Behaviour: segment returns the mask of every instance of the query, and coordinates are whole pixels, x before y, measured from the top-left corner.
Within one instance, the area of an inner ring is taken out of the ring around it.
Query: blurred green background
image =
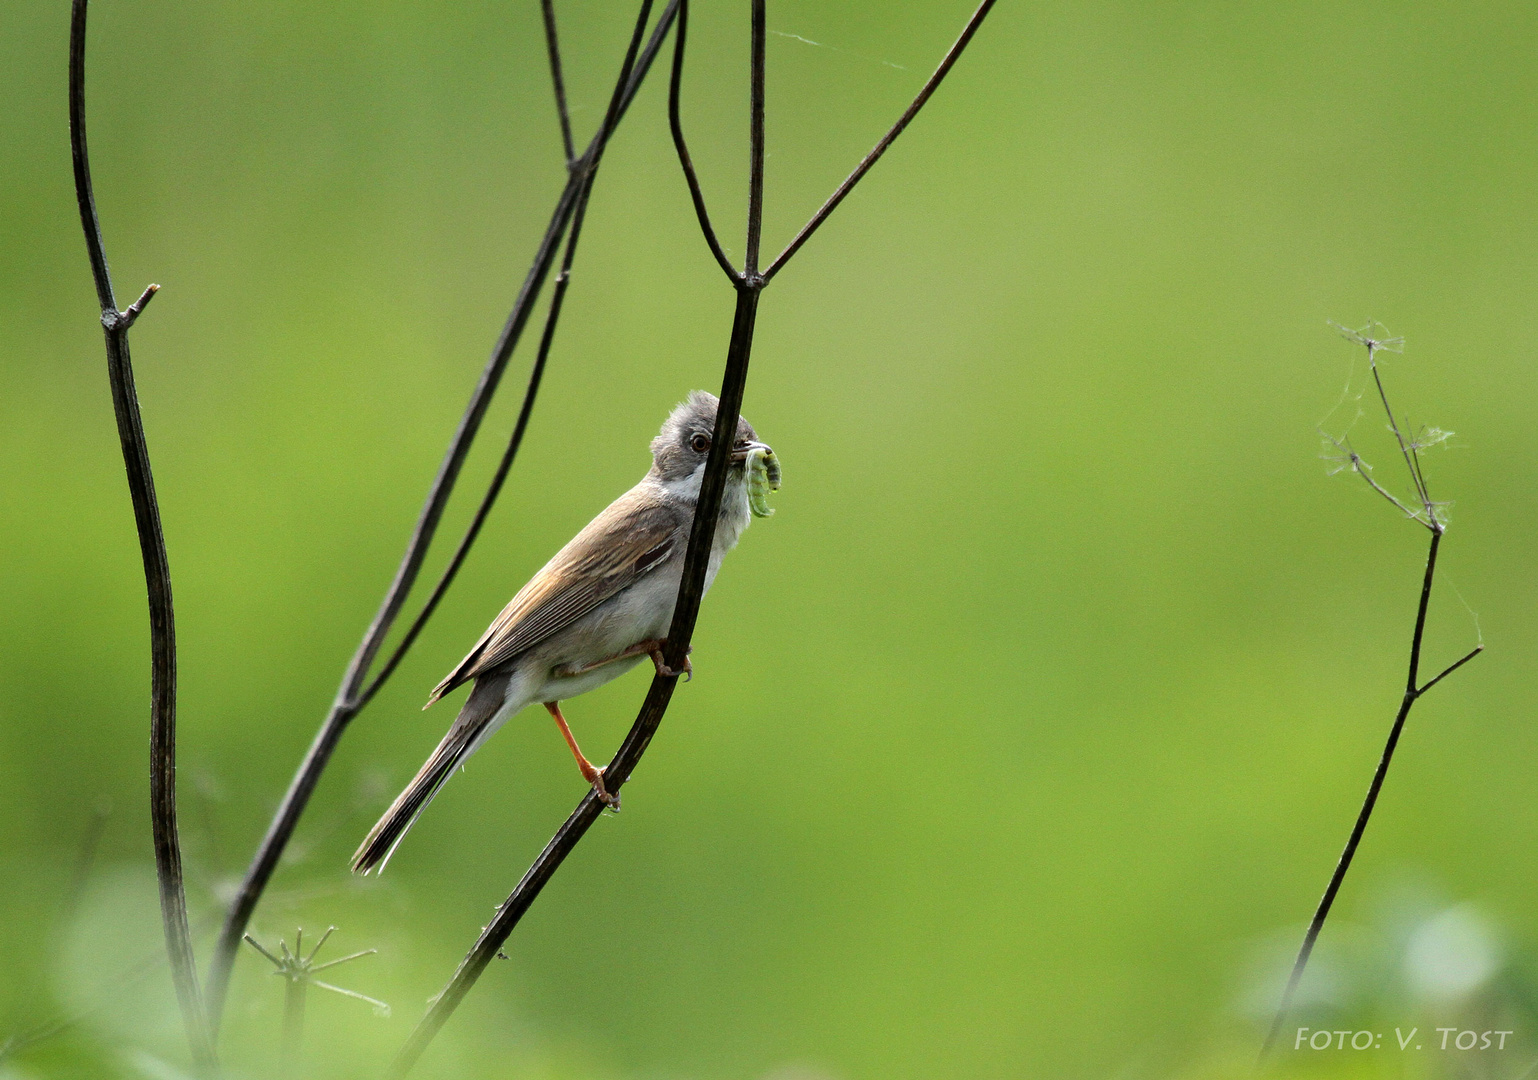
[[[705,604],[687,684],[614,817],[599,822],[421,1064],[421,1077],[805,1080],[1248,1076],[1266,1009],[1353,819],[1399,695],[1426,534],[1319,457],[1319,425],[1351,426],[1361,358],[1325,324],[1380,319],[1409,342],[1384,368],[1401,412],[1459,433],[1426,463],[1434,496],[1456,501],[1426,647],[1433,670],[1484,638],[1488,653],[1421,703],[1301,999],[1297,1025],[1381,1032],[1385,1049],[1281,1053],[1276,1068],[1295,1075],[1518,1077],[1538,1053],[1534,690],[1538,231],[1538,9],[1527,3],[1003,3],[923,116],[764,297],[745,412],[785,462],[777,516],[752,528]],[[563,180],[536,3],[96,3],[88,93],[97,197],[123,303],[151,279],[165,287],[132,339],[175,579],[181,641],[181,822],[201,950],[373,611]],[[159,944],[146,806],[147,638],[143,586],[71,185],[65,119],[66,3],[22,0],[0,12],[0,497],[0,1039],[64,1017],[78,1023],[0,1062],[0,1077],[171,1077],[187,1066]],[[666,132],[664,80],[651,79],[605,158],[544,391],[517,469],[459,583],[393,682],[349,732],[252,927],[266,941],[338,925],[326,956],[377,947],[335,981],[393,1004],[389,1020],[356,1001],[312,993],[308,1048],[313,1077],[376,1077],[500,900],[583,791],[563,744],[542,713],[512,722],[444,792],[377,882],[351,879],[346,856],[451,720],[452,705],[420,713],[426,693],[548,554],[646,469],[645,441],[690,387],[718,387],[732,298],[700,239]],[[776,251],[910,99],[970,12],[969,0],[904,4],[771,2],[766,247]],[[740,258],[746,164],[746,5],[696,4],[685,116],[717,223]],[[633,9],[559,1],[574,119],[584,140],[600,116]],[[281,986],[249,951],[238,965],[222,1051],[232,1078],[276,1074]],[[647,685],[638,671],[567,708],[590,754],[611,753]],[[445,527],[456,537],[509,429],[533,343],[520,349]],[[1394,1050],[1393,1027],[1515,1029],[1506,1051]],[[1350,430],[1385,484],[1404,488],[1376,413]],[[86,874],[80,860],[99,815],[106,831]]]

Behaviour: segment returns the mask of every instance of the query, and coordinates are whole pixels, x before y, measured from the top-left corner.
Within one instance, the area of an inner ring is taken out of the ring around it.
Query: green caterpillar
[[[767,497],[770,492],[778,490],[781,485],[781,470],[779,462],[772,450],[766,448],[750,450],[746,464],[748,474],[748,494],[752,515],[759,517],[768,517],[774,515],[774,510],[768,506]]]

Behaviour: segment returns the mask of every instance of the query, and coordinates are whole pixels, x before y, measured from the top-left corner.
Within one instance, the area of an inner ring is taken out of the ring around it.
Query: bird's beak
[[[772,453],[772,449],[767,444],[756,441],[740,442],[734,447],[731,460],[736,464],[744,463],[751,452],[755,450],[760,450]]]

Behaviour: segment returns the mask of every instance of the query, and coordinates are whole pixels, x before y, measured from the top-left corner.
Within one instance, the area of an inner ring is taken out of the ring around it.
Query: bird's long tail
[[[507,677],[479,680],[448,732],[415,776],[373,827],[352,857],[353,872],[366,874],[374,870],[382,871],[401,840],[456,768],[474,752],[496,728],[505,703]]]

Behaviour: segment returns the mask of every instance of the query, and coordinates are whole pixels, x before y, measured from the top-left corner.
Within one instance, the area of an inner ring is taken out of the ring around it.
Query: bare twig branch
[[[565,157],[569,169],[576,157],[567,103],[565,93],[553,0],[542,0],[542,12],[550,64],[552,83],[562,135]]]
[[[762,274],[766,281],[772,279],[778,272],[832,213],[921,110],[952,68],[993,6],[996,0],[983,0],[934,73],[904,113]]]
[[[453,581],[496,498],[519,447],[540,383],[545,347],[531,375],[513,437],[482,504],[428,602],[378,676],[369,682],[369,673],[414,584],[473,441],[569,227],[586,201],[607,143],[638,91],[676,17],[679,0],[670,1],[640,52],[633,37],[603,123],[583,154],[570,166],[566,182],[518,296],[449,445],[395,575],[375,617],[346,670],[332,706],[300,764],[247,871],[221,931],[210,969],[208,1000],[215,1030],[221,1017],[231,971],[243,933],[345,729],[392,674]],[[547,317],[545,339],[552,339],[555,319]],[[651,0],[642,5],[649,12]]]
[[[152,651],[151,670],[151,820],[164,933],[171,970],[193,1059],[200,1072],[213,1074],[217,1063],[200,993],[188,921],[176,812],[176,649],[171,578],[146,439],[135,386],[127,333],[159,287],[151,284],[128,310],[117,310],[92,189],[85,121],[85,67],[87,0],[73,0],[68,83],[72,154],[77,200],[101,310],[113,403],[144,567],[149,604]]]
[[[147,286],[139,298],[121,313],[117,313],[117,321],[119,329],[126,330],[131,327],[156,293],[160,290],[160,285],[151,283]]]
[[[1279,1033],[1313,949],[1370,819],[1405,723],[1418,695],[1413,688],[1418,661],[1418,648],[1426,610],[1425,599],[1433,579],[1437,552],[1442,533],[1432,533],[1423,587],[1423,597],[1416,621],[1410,673],[1412,688],[1404,695],[1357,819],[1331,878],[1311,920],[1292,970],[1276,1015],[1261,1052],[1262,1060],[1270,1052]]]
[[[1405,691],[1357,818],[1326,889],[1309,924],[1260,1054],[1263,1062],[1274,1047],[1311,954],[1368,825],[1405,724],[1416,701],[1432,687],[1483,651],[1482,643],[1423,685],[1418,684],[1422,646],[1440,545],[1447,527],[1439,518],[1421,472],[1417,444],[1404,438],[1390,406],[1374,357],[1377,349],[1402,347],[1402,339],[1376,339],[1369,334],[1372,324],[1361,330],[1349,330],[1334,324],[1347,337],[1368,348],[1369,363],[1390,428],[1400,447],[1425,512],[1415,512],[1373,480],[1359,456],[1340,440],[1329,437],[1370,485],[1403,512],[1430,530],[1429,547],[1412,635]]]
[[[1471,650],[1418,689],[1416,693],[1417,697],[1423,695],[1438,683],[1473,659],[1485,649],[1482,643]]]
[[[704,579],[724,491],[731,448],[744,396],[759,300],[770,275],[755,273],[762,209],[764,47],[764,0],[753,0],[751,12],[753,40],[751,55],[750,190],[745,269],[739,274],[724,256],[709,219],[679,121],[679,92],[686,34],[687,0],[680,0],[669,108],[673,139],[707,245],[735,287],[736,307],[712,441],[697,503],[678,594],[664,650],[664,662],[675,671],[684,667],[704,590]],[[595,790],[587,792],[507,898],[398,1054],[388,1075],[404,1078],[495,956],[540,892],[601,813],[604,805]],[[616,795],[629,779],[662,722],[678,678],[656,673],[634,724],[603,774],[606,791]],[[966,46],[994,0],[986,0],[923,91],[896,126],[776,262],[770,272],[784,264],[915,115]]]
[[[729,280],[736,282],[740,275],[725,254],[715,233],[686,141],[682,127],[680,111],[681,84],[687,32],[687,0],[680,0],[674,44],[674,53],[669,95],[669,114],[670,128],[678,158],[688,186],[697,218],[708,247]]]
[[[530,421],[535,399],[544,371],[570,277],[570,267],[586,204],[586,188],[571,227],[562,268],[556,278],[546,322],[523,402],[511,436],[496,470],[471,522],[425,604],[375,678],[359,695],[360,705],[368,702],[395,671],[446,594],[495,504],[513,464]]]

